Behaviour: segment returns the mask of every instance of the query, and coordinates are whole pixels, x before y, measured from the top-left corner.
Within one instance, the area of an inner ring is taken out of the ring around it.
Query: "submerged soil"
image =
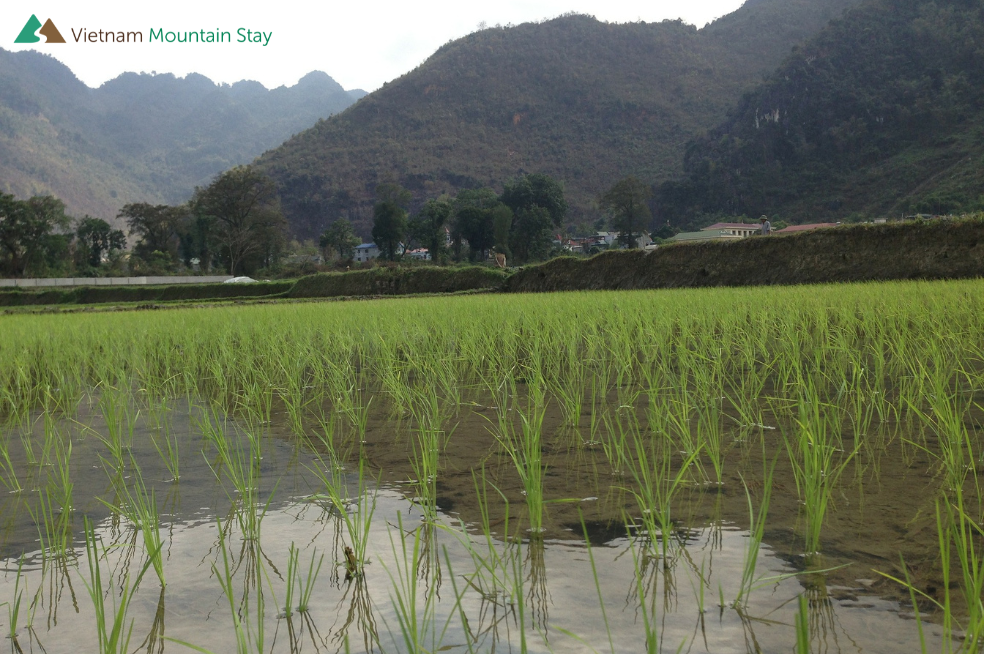
[[[266,625],[266,649],[277,651],[405,651],[395,597],[403,571],[441,592],[434,620],[451,624],[440,643],[450,651],[520,651],[519,623],[523,623],[529,651],[641,651],[645,641],[642,613],[651,609],[662,651],[772,652],[792,649],[797,596],[808,596],[814,652],[917,652],[918,634],[908,591],[879,573],[910,579],[929,598],[942,599],[935,508],[941,480],[931,434],[918,434],[914,425],[877,422],[839,480],[822,532],[820,555],[805,551],[803,515],[779,420],[766,413],[761,425],[741,427],[735,416],[725,416],[723,475],[718,484],[708,459],[686,479],[673,503],[675,556],[670,561],[643,553],[632,481],[610,464],[603,445],[612,438],[603,425],[591,433],[591,407],[584,408],[579,429],[566,428],[559,406],[549,403],[543,426],[546,511],[542,535],[528,534],[524,492],[512,461],[494,435],[495,409],[466,392],[460,407],[449,415],[434,499],[438,517],[429,522],[411,464],[417,425],[376,396],[364,437],[341,425],[334,441],[353,475],[360,450],[378,487],[366,576],[346,581],[343,548],[348,541],[338,514],[311,499],[324,489],[313,469],[325,460],[314,423],[302,440],[286,428],[286,414],[276,407],[265,430],[259,502],[268,506],[259,541],[235,535],[236,492],[214,474],[215,454],[196,427],[201,411],[178,403],[165,420],[180,443],[181,477],[173,482],[151,441],[159,436],[142,408],[129,452],[134,462],[115,470],[97,436],[108,428],[93,404],[59,426],[61,437],[73,443],[71,466],[75,506],[69,555],[47,558],[38,548],[37,493],[51,479],[45,464],[29,465],[19,437],[31,437],[37,453],[45,442],[40,419],[27,433],[10,427],[4,435],[25,490],[2,498],[0,552],[5,570],[0,601],[12,602],[19,587],[34,616],[30,630],[22,616],[16,643],[23,651],[72,652],[94,636],[95,619],[84,585],[88,572],[81,528],[83,517],[92,521],[108,549],[105,560],[118,587],[134,577],[142,558],[139,534],[113,507],[121,501],[114,489],[140,475],[161,506],[166,546],[166,587],[160,589],[152,569],[143,579],[130,613],[135,625],[131,650],[161,651],[178,646],[166,636],[221,652],[237,647],[229,607],[219,583],[223,547],[232,558],[240,611],[256,611],[256,598],[267,592],[260,622]],[[513,555],[524,601],[486,594],[470,574],[477,562],[460,539],[470,537],[475,548],[485,547],[479,493],[483,472],[491,500],[486,506],[494,549]],[[732,604],[749,538],[749,493],[758,511],[766,468],[774,463],[772,495],[756,576],[761,579],[746,605]],[[309,611],[290,620],[280,617],[290,545],[300,547],[302,568],[316,551],[327,556]],[[421,544],[429,554],[411,563],[399,543]],[[613,393],[597,411],[630,412]],[[259,561],[268,578],[258,586],[245,571]],[[983,416],[973,413],[967,427],[979,443]],[[940,629],[929,623],[926,636],[931,650],[940,644]],[[922,619],[940,620],[926,598],[918,606]],[[227,437],[242,440],[245,423],[229,424]],[[222,524],[234,534],[225,541],[217,535]],[[18,581],[18,558],[24,556],[23,579]],[[467,630],[457,614],[469,614]]]

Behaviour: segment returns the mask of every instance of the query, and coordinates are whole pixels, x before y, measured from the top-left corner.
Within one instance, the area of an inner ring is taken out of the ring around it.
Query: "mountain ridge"
[[[395,179],[415,193],[415,202],[479,185],[500,188],[511,177],[528,172],[545,172],[565,182],[571,203],[571,220],[582,223],[598,217],[593,198],[626,174],[657,182],[681,173],[685,142],[722,120],[730,106],[789,55],[791,48],[855,2],[851,0],[760,0],[699,29],[681,22],[611,24],[580,15],[567,15],[544,22],[481,30],[442,46],[419,67],[370,94],[343,113],[315,125],[261,156],[256,163],[277,181],[286,214],[296,235],[315,236],[334,218],[347,217],[368,235],[375,185]]]
[[[314,70],[293,85],[268,89],[258,82],[243,80],[234,84],[219,84],[196,72],[180,78],[172,74],[123,73],[93,89],[80,81],[68,67],[46,54],[31,50],[15,52],[0,49],[0,190],[22,197],[50,193],[64,200],[71,214],[91,214],[114,222],[119,208],[127,202],[178,203],[187,200],[196,185],[206,184],[212,176],[233,166],[246,163],[319,119],[341,111],[364,95],[364,90],[346,91],[326,73]]]
[[[811,39],[761,84],[739,101],[724,121],[689,145],[682,178],[659,187],[658,200],[665,218],[679,224],[699,225],[722,215],[776,215],[796,223],[921,213],[940,214],[983,211],[984,203],[984,7],[977,0],[954,0],[943,5],[927,0],[873,0],[858,7]]]

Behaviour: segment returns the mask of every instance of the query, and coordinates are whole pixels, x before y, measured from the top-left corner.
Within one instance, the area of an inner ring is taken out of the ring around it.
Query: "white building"
[[[379,257],[380,253],[378,246],[374,243],[362,243],[354,249],[353,260],[356,262],[366,262]]]
[[[703,228],[702,231],[709,231],[720,232],[720,235],[714,237],[732,237],[745,238],[761,234],[761,225],[753,223],[716,223],[716,224]]]

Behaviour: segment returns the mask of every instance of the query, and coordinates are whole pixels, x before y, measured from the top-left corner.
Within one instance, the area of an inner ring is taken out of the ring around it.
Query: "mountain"
[[[311,72],[293,86],[267,89],[257,82],[244,81],[231,85],[216,84],[204,76],[192,74],[180,79],[171,75],[125,73],[94,90],[84,85],[68,68],[51,57],[34,51],[11,52],[0,49],[0,190],[23,197],[50,192],[65,201],[71,214],[86,213],[112,220],[123,203],[134,201],[178,203],[188,199],[195,186],[205,183],[216,173],[249,161],[320,119],[341,111],[366,94],[362,91],[347,91],[324,72]]]
[[[680,224],[700,224],[724,215],[775,215],[796,223],[906,214],[984,211],[984,4],[978,0],[949,0],[945,4],[923,0],[873,0],[850,11],[806,43],[765,81],[742,99],[723,122],[688,147],[683,178],[660,186],[657,203],[664,217]]]
[[[594,198],[621,177],[632,174],[651,182],[679,176],[686,142],[725,119],[728,109],[781,63],[795,45],[815,34],[856,0],[755,0],[700,30],[680,22],[608,24],[587,16],[569,15],[540,23],[482,30],[445,45],[415,70],[373,92],[341,114],[325,120],[264,155],[257,161],[278,183],[285,212],[298,236],[314,236],[336,217],[348,216],[364,235],[368,234],[376,184],[395,179],[413,192],[416,204],[442,193],[490,185],[500,190],[505,181],[523,172],[542,172],[564,181],[571,206],[569,218],[578,222],[595,217]]]

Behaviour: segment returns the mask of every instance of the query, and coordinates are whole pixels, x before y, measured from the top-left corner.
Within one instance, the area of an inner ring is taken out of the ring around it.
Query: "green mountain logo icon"
[[[37,43],[41,40],[37,33],[44,35],[47,43],[64,43],[66,42],[50,18],[43,25],[33,13],[15,40],[15,43]]]

